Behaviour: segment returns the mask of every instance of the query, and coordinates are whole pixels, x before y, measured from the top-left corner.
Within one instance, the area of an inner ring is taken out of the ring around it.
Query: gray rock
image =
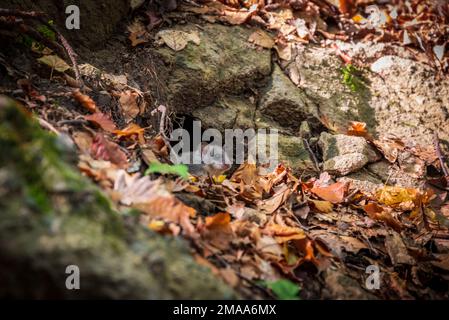
[[[303,139],[299,137],[283,134],[279,134],[279,160],[284,162],[288,164],[294,171],[309,172],[316,172],[317,170],[309,152],[304,144]]]
[[[206,24],[199,28],[193,24],[177,25],[174,29],[190,32],[196,32],[201,40],[199,45],[190,43],[183,50],[176,52],[164,45],[156,50],[168,67],[166,70],[159,70],[167,80],[167,91],[169,103],[179,112],[189,113],[196,109],[208,106],[214,103],[220,95],[224,93],[239,94],[246,89],[260,84],[262,80],[271,73],[271,54],[269,50],[257,50],[247,41],[253,30],[241,27],[230,27],[217,24]]]
[[[323,132],[320,137],[318,143],[323,153],[324,164],[323,169],[332,173],[339,175],[346,175],[362,168],[368,163],[377,161],[381,158],[372,147],[367,143],[365,139],[361,137],[342,135],[343,134],[332,135],[326,132]]]
[[[308,120],[313,123],[318,123],[318,111],[317,107],[305,94],[301,89],[296,87],[291,81],[283,72],[279,66],[275,64],[271,79],[265,92],[260,101],[259,106],[260,114],[274,121],[283,127],[289,127],[297,130],[303,120]]]

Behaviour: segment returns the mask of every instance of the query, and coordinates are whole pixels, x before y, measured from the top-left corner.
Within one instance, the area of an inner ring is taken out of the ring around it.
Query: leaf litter
[[[325,171],[318,177],[307,179],[296,175],[281,162],[271,173],[256,164],[243,163],[233,174],[217,177],[191,176],[184,167],[169,164],[168,147],[160,135],[149,134],[149,130],[134,122],[141,111],[137,92],[120,87],[109,94],[117,97],[126,124],[120,127],[96,102],[95,96],[85,89],[67,92],[81,108],[66,115],[67,119],[84,119],[87,123],[72,130],[71,135],[80,152],[78,165],[81,171],[109,193],[116,206],[138,210],[143,226],[161,234],[184,237],[193,245],[196,259],[246,297],[297,299],[302,296],[320,298],[324,288],[335,286],[331,275],[335,270],[352,279],[363,291],[366,267],[376,264],[385,276],[386,283],[372,295],[379,298],[447,298],[449,275],[449,201],[445,176],[429,178],[426,185],[419,189],[386,185],[371,193],[355,189],[350,183],[337,181]],[[416,0],[405,10],[396,15],[393,7],[386,5],[369,8],[363,4],[352,6],[349,1],[341,1],[336,5],[328,2],[320,8],[315,1],[297,1],[298,9],[292,4],[276,6],[281,2],[249,1],[215,1],[204,7],[182,6],[182,10],[192,12],[234,25],[251,22],[261,26],[247,39],[252,45],[277,50],[280,59],[290,60],[293,43],[315,42],[319,35],[332,36],[325,21],[336,7],[341,13],[352,17],[349,21],[338,18],[344,28],[332,34],[336,37],[375,37],[380,33],[389,34],[406,46],[419,50],[425,49],[429,62],[447,68],[447,47],[439,43],[443,37],[434,23],[448,20],[438,12],[448,10],[445,6],[438,8],[425,0],[421,6]],[[365,123],[353,122],[345,134],[363,137],[379,151],[387,161],[418,172],[429,167],[441,171],[435,150],[408,146],[398,138],[375,140],[368,132]],[[159,44],[176,51],[183,50],[189,42],[200,45],[201,34],[168,29],[158,33]],[[129,28],[131,45],[136,46],[152,40],[142,23],[137,22]],[[28,96],[29,106],[45,102],[46,97],[39,94],[27,80],[20,84]],[[61,73],[68,70],[59,60],[47,57],[43,62]],[[195,206],[186,196],[211,204]],[[429,38],[429,32],[436,32],[437,38]],[[136,162],[139,170],[131,170]]]

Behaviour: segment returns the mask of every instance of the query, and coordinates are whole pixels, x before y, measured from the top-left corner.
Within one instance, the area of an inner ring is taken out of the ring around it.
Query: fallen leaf
[[[389,255],[393,265],[401,264],[414,265],[416,261],[410,256],[406,247],[399,234],[395,232],[391,232],[387,237],[385,241],[385,246]]]
[[[315,208],[319,211],[324,213],[328,213],[333,211],[333,205],[332,203],[328,201],[324,201],[316,200],[309,199],[309,202],[312,203]]]
[[[37,59],[37,60],[42,63],[57,71],[62,73],[66,71],[71,68],[66,62],[56,55],[47,55]]]
[[[108,161],[115,164],[120,167],[127,167],[128,163],[126,155],[117,144],[107,140],[102,134],[98,133],[94,137],[90,152],[93,158]]]
[[[134,123],[133,123],[129,125],[129,126],[122,130],[116,130],[112,132],[117,135],[117,137],[121,138],[124,137],[129,137],[133,138],[133,137],[137,136],[139,143],[144,144],[145,142],[144,133],[144,129],[142,128],[138,125]]]
[[[371,137],[367,130],[366,125],[367,124],[363,122],[354,121],[350,122],[350,126],[347,131],[348,136],[349,135],[356,136],[360,136],[365,138],[369,140],[371,139]]]
[[[128,30],[130,33],[129,37],[128,37],[131,42],[131,45],[134,47],[142,43],[145,43],[149,41],[149,36],[147,31],[146,31],[145,27],[141,22],[136,20],[129,27],[128,25]]]
[[[88,154],[90,153],[91,146],[93,142],[93,138],[92,135],[86,132],[82,131],[78,131],[71,134],[74,141],[77,146],[83,153]]]
[[[415,201],[417,201],[420,194],[417,189],[397,187],[393,186],[384,186],[376,191],[375,196],[379,203],[395,208],[396,207],[402,206],[402,208],[412,210],[414,206]],[[403,208],[405,204],[408,208]]]
[[[219,213],[212,216],[206,217],[205,228],[201,232],[202,238],[206,240],[213,246],[221,250],[225,250],[229,248],[230,244],[234,237],[234,233],[230,223],[231,219],[229,213]]]
[[[210,229],[213,228],[220,228],[228,226],[230,224],[231,218],[229,213],[218,213],[218,214],[211,216],[206,217],[205,222],[205,226]]]
[[[240,25],[247,22],[251,17],[257,13],[257,5],[252,5],[249,10],[241,10],[237,11],[225,10],[224,12],[224,16],[220,17],[226,22],[227,22],[232,25]]]
[[[175,51],[181,51],[186,47],[189,42],[193,42],[194,44],[199,45],[200,43],[200,39],[198,33],[195,31],[185,32],[185,31],[170,29],[165,29],[167,30],[162,30],[157,33],[156,36],[157,39],[160,39],[160,43],[164,43],[170,48]]]
[[[248,40],[256,45],[267,49],[270,49],[274,47],[275,43],[271,36],[262,30],[257,30],[251,34]]]
[[[161,180],[152,180],[146,176],[142,177],[136,176],[132,177],[122,169],[114,184],[114,189],[120,196],[120,202],[127,205],[142,211],[151,217],[162,219],[179,224],[189,237],[196,237],[195,229],[190,220],[191,217],[195,217],[196,213],[195,209],[188,206],[183,203],[171,194],[164,186]]]
[[[290,188],[286,185],[283,185],[271,198],[261,201],[259,205],[258,203],[258,208],[267,212],[268,213],[272,213],[278,209],[288,198],[291,192]]]
[[[97,108],[96,104],[89,96],[82,93],[78,90],[74,90],[72,93],[72,96],[85,108],[89,111],[93,113],[96,112]]]
[[[285,279],[281,279],[273,282],[269,282],[266,284],[269,289],[275,294],[278,299],[283,300],[297,300],[299,299],[298,295],[300,290],[300,287],[296,284],[289,280]]]
[[[311,190],[314,194],[321,198],[321,199],[329,201],[335,204],[337,204],[343,202],[345,195],[346,190],[347,192],[347,183],[343,182],[337,182],[328,186],[318,186],[314,185],[314,186]]]
[[[172,174],[177,175],[184,179],[188,179],[189,175],[187,166],[183,164],[172,165],[164,163],[156,162],[152,163],[150,163],[149,168],[145,171],[145,175],[152,174],[150,173],[168,174]]]
[[[282,226],[278,224],[270,223],[262,231],[263,233],[271,236],[280,244],[287,242],[291,240],[298,240],[305,239],[306,236],[303,230],[297,227]]]
[[[108,132],[112,132],[118,129],[116,127],[114,122],[111,120],[109,116],[103,113],[99,112],[92,113],[94,114],[84,116],[84,119],[95,124],[104,130]]]
[[[402,225],[398,220],[393,217],[391,213],[387,209],[380,206],[374,203],[368,203],[368,204],[363,207],[363,208],[370,218],[374,220],[383,221],[388,225],[394,229],[395,231],[400,232],[402,229]]]
[[[127,90],[123,92],[120,95],[119,101],[121,106],[122,111],[127,122],[135,118],[140,113],[140,109],[137,103],[137,99],[138,95],[137,93],[131,90]]]

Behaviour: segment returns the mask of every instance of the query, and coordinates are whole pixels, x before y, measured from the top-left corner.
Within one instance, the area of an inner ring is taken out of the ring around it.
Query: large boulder
[[[179,239],[165,238],[143,227],[138,223],[136,214],[117,212],[98,188],[80,174],[77,169],[68,162],[68,155],[73,151],[58,139],[41,130],[30,114],[10,100],[0,95],[0,298],[63,298],[164,299],[224,299],[234,297],[233,291],[212,275],[210,270],[195,263],[186,245]],[[68,265],[77,265],[80,270],[80,290],[67,290],[65,283],[67,275],[65,271]]]
[[[241,26],[230,27],[217,24],[203,24],[200,29],[194,24],[176,25],[172,30],[180,30],[185,32],[198,34],[200,40],[199,44],[189,43],[182,51],[175,51],[164,45],[156,51],[167,66],[163,76],[167,79],[167,91],[169,103],[178,112],[190,113],[194,110],[208,106],[215,102],[221,94],[226,93],[237,95],[248,89],[259,85],[262,80],[271,73],[271,54],[269,50],[259,50],[247,41],[253,30]]]

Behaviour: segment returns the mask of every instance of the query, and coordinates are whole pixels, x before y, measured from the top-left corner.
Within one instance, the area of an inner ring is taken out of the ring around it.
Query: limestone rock
[[[365,139],[361,137],[342,135],[343,134],[332,135],[324,131],[321,135],[318,143],[323,153],[323,159],[324,163],[323,170],[331,172],[340,175],[345,175],[358,170],[365,166],[368,163],[379,160],[379,156],[373,148],[367,143]]]

